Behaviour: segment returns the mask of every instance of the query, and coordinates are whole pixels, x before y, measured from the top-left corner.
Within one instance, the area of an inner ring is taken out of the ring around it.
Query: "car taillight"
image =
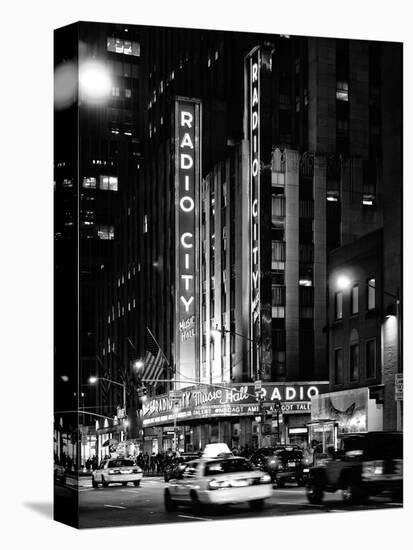
[[[365,477],[370,477],[379,475],[383,474],[384,462],[382,461],[368,461],[363,463],[362,470],[362,476]]]
[[[268,464],[273,466],[277,465],[278,461],[278,459],[276,458],[271,458],[268,462]]]
[[[208,487],[211,490],[215,490],[217,489],[230,487],[230,483],[229,480],[224,480],[226,479],[220,480],[218,480],[214,479],[209,482]]]
[[[263,484],[272,482],[271,481],[271,477],[267,474],[264,474],[259,480],[259,482]]]
[[[109,470],[109,474],[115,474],[115,471],[113,470]]]

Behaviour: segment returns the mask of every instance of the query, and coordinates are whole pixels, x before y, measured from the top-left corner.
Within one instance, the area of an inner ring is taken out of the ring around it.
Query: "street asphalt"
[[[69,487],[55,487],[55,516],[57,520],[62,507],[66,515],[79,497],[79,528],[91,528],[155,524],[160,523],[206,521],[278,516],[297,514],[342,512],[360,510],[386,509],[403,506],[383,497],[370,498],[367,504],[350,506],[342,502],[341,492],[326,494],[322,505],[311,505],[307,500],[304,489],[293,485],[274,489],[271,498],[267,500],[263,510],[258,512],[249,510],[248,503],[210,509],[205,512],[194,514],[190,507],[180,506],[176,512],[168,513],[164,510],[163,497],[165,483],[161,477],[145,477],[142,481],[140,487],[115,485],[107,487],[73,489]]]

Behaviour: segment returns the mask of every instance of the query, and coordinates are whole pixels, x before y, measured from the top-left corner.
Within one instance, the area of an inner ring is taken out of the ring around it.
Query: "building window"
[[[335,295],[335,302],[334,300],[335,306],[335,320],[341,320],[343,317],[343,293],[341,292],[336,292]]]
[[[367,282],[367,308],[369,311],[375,309],[376,305],[375,295],[376,291],[375,286],[375,278],[370,278]]]
[[[336,385],[344,383],[343,382],[343,349],[339,348],[341,349],[336,349],[334,352],[334,373],[335,379],[334,377],[335,383]]]
[[[366,341],[366,378],[374,378],[376,375],[376,343],[375,339]]]
[[[68,188],[73,187],[73,180],[71,179],[63,179],[62,186],[63,187]]]
[[[84,177],[83,180],[83,184],[82,184],[84,188],[96,188],[96,178],[94,177]]]
[[[120,91],[119,87],[112,87],[112,96],[117,97],[119,97],[120,93]]]
[[[107,37],[107,51],[126,55],[130,55],[138,57],[140,56],[140,43],[136,42],[113,37]]]
[[[352,344],[350,347],[350,381],[357,381],[359,378],[359,345],[357,344]]]
[[[125,98],[131,98],[132,93],[131,90],[132,89],[126,88],[125,91]]]
[[[351,292],[351,314],[353,315],[358,314],[359,310],[359,289],[358,285],[356,285],[352,287]]]
[[[274,352],[274,356],[275,372],[276,376],[285,376],[286,374],[286,352],[284,351],[276,351]]]
[[[113,240],[114,238],[114,226],[110,226],[102,225],[103,226],[98,226],[97,231],[97,235],[99,239],[106,240]]]
[[[340,101],[343,101],[348,102],[349,98],[348,93],[348,82],[344,81],[338,81],[337,84],[336,95],[336,99]]]
[[[143,218],[143,232],[146,233],[148,232],[148,217],[146,213]]]
[[[99,178],[99,189],[104,190],[118,191],[118,178],[117,176],[113,176],[101,175]]]

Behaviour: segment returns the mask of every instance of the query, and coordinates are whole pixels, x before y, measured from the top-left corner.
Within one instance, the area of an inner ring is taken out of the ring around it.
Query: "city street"
[[[273,495],[266,503],[264,509],[260,512],[252,512],[246,504],[242,504],[208,510],[201,514],[194,514],[190,507],[179,507],[177,511],[172,513],[167,513],[164,508],[163,499],[163,492],[165,485],[163,478],[155,477],[148,477],[143,479],[140,487],[115,485],[104,488],[82,488],[78,490],[67,487],[56,487],[57,500],[70,501],[79,491],[79,512],[81,528],[109,527],[125,525],[141,525],[159,523],[199,521],[210,521],[220,519],[236,519],[310,513],[340,512],[360,510],[385,509],[397,507],[402,507],[401,503],[395,503],[384,497],[371,498],[366,505],[356,505],[350,506],[343,503],[340,492],[333,494],[326,494],[323,505],[312,505],[308,503],[305,493],[305,489],[293,485],[280,489],[273,489]]]

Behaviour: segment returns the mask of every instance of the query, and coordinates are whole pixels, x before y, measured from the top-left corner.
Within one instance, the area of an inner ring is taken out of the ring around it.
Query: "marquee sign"
[[[220,386],[199,386],[187,388],[179,391],[180,408],[177,414],[177,421],[192,420],[198,418],[229,416],[243,416],[254,415],[259,409],[257,394],[267,410],[275,410],[275,404],[281,400],[281,411],[285,413],[310,413],[311,398],[327,390],[329,386],[328,382],[305,382],[299,384],[275,383],[264,383],[259,391],[255,393],[254,384],[237,384],[226,387]],[[167,394],[150,400],[143,404],[143,426],[149,426],[173,422],[175,415],[173,409],[176,399]]]
[[[200,102],[196,100],[183,98],[177,98],[175,102],[174,118],[175,122],[174,138],[175,142],[175,276],[176,323],[175,346],[175,360],[181,379],[196,379],[197,350],[198,296],[198,270],[197,266],[198,236],[197,228],[198,212],[198,197],[200,181]],[[178,388],[186,385],[177,383]]]

